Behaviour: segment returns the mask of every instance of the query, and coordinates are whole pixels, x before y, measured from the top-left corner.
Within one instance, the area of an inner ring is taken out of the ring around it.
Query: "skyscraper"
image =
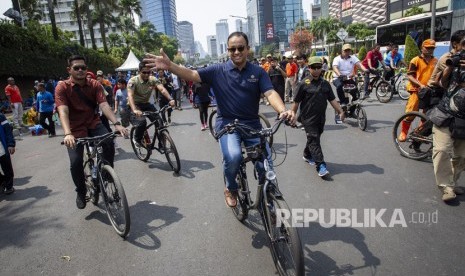
[[[287,45],[289,35],[293,32],[297,24],[300,20],[304,20],[304,15],[301,0],[273,0],[269,1],[261,0],[247,0],[247,13],[249,20],[249,32],[251,35],[251,46],[258,46],[267,43],[285,42]]]
[[[216,24],[216,34],[217,50],[218,56],[220,56],[227,53],[227,39],[229,35],[229,27],[227,19],[222,19],[217,23]]]
[[[141,5],[142,9],[142,15],[139,22],[147,21],[151,22],[155,27],[157,32],[161,32],[169,36],[174,38],[178,38],[178,27],[177,20],[176,7],[175,0],[140,0]]]
[[[217,45],[217,43],[216,36],[212,35],[207,37],[208,52],[212,58],[218,58]]]
[[[184,53],[188,53],[188,56],[192,56],[196,51],[195,48],[193,26],[190,22],[186,21],[181,21],[179,22],[178,23],[178,28],[179,34],[178,38],[180,50]]]

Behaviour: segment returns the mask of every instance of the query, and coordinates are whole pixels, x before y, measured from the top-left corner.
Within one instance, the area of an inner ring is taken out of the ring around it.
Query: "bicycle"
[[[426,115],[420,112],[409,112],[402,115],[396,122],[393,129],[393,138],[395,146],[402,156],[416,160],[420,160],[432,155],[433,142],[432,133],[433,124],[426,116]],[[411,121],[409,129],[407,133],[407,138],[404,142],[400,142],[398,139],[401,129],[400,125],[403,120]]]
[[[141,142],[141,147],[137,146],[134,138],[136,127],[132,126],[130,133],[130,139],[132,147],[139,160],[146,162],[150,157],[154,149],[161,154],[165,154],[167,160],[170,166],[175,173],[179,173],[181,166],[179,156],[175,144],[168,131],[166,123],[162,118],[161,113],[167,111],[168,106],[165,106],[158,111],[144,111],[141,115],[146,116],[155,115],[156,117],[154,121],[147,125]],[[152,137],[149,134],[149,129],[153,126],[154,128]],[[154,145],[158,139],[158,146]]]
[[[376,96],[381,103],[386,103],[390,101],[393,97],[393,95],[398,94],[399,96],[402,100],[406,100],[410,97],[410,93],[406,90],[406,87],[408,80],[407,76],[404,74],[404,70],[400,69],[398,73],[394,76],[392,77],[390,81],[390,85],[387,89],[383,89],[377,90]],[[387,87],[382,87],[385,88]]]
[[[370,77],[368,88],[368,94],[370,94],[375,87],[376,94],[378,98],[378,91],[380,91],[380,94],[386,93],[388,92],[390,88],[389,87],[390,85],[388,81],[384,80],[381,73],[383,69],[378,69],[370,72],[374,75]],[[364,90],[364,80],[358,82],[358,86],[359,90]],[[367,96],[366,93],[365,96]]]
[[[208,124],[211,135],[217,140],[219,139],[216,138],[215,124],[216,120],[217,108],[210,113],[208,120]],[[258,115],[261,122],[261,125],[267,128],[271,127],[271,125],[269,121],[263,114],[259,113]],[[272,135],[269,137],[267,137],[267,140],[270,147],[272,146],[273,142],[273,137]]]
[[[108,139],[113,139],[120,132],[110,132],[100,136],[80,138],[76,138],[76,145],[84,145],[84,160],[83,165],[84,169],[85,183],[87,190],[88,196],[86,196],[86,201],[91,201],[94,205],[98,206],[99,194],[102,193],[107,215],[111,223],[117,234],[124,238],[126,237],[130,230],[130,214],[127,199],[121,182],[115,171],[103,157],[103,153],[102,142]]]
[[[354,95],[357,100],[353,100],[354,98],[351,99],[350,103],[345,106],[342,106],[346,118],[352,118],[356,119],[359,127],[362,131],[366,130],[368,124],[366,112],[362,104],[364,100],[360,98],[360,91],[358,90],[356,85],[350,82],[350,79],[343,79],[343,90],[347,98],[350,95]]]
[[[235,120],[234,122],[227,125],[215,135],[215,139],[218,139],[225,134],[237,131],[246,136],[251,137],[259,137],[261,142],[257,145],[245,148],[244,157],[241,163],[236,179],[239,186],[238,195],[238,202],[236,207],[231,208],[234,215],[240,222],[244,222],[247,217],[250,210],[254,209],[258,211],[261,217],[270,245],[270,249],[274,263],[280,275],[304,275],[304,264],[302,248],[300,238],[297,229],[291,226],[292,218],[291,210],[285,201],[282,194],[279,189],[276,174],[271,168],[267,158],[268,153],[266,139],[272,136],[277,131],[284,120],[280,120],[271,127],[260,130],[255,130]],[[246,170],[246,164],[252,161],[254,164],[254,174],[257,180],[259,164],[263,164],[265,171],[264,180],[261,176],[258,183],[255,201],[252,200],[250,191],[248,185]],[[282,214],[289,214],[285,221]]]

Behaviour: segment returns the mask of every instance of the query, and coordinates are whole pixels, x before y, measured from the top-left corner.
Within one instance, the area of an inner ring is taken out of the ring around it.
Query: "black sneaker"
[[[86,206],[86,198],[85,194],[83,194],[77,193],[76,201],[76,205],[78,209],[84,209]]]
[[[3,193],[8,195],[11,194],[15,192],[15,189],[12,187],[8,189],[5,189],[5,191]]]

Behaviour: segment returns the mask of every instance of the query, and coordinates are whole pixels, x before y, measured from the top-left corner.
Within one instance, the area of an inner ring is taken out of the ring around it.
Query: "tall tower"
[[[216,32],[217,46],[217,50],[218,56],[220,56],[227,53],[227,39],[229,35],[229,28],[227,19],[222,19],[217,23],[216,24]]]
[[[217,41],[216,36],[212,35],[211,36],[207,36],[207,38],[208,52],[211,57],[216,59],[217,57],[218,59],[217,45]]]
[[[169,36],[174,38],[178,38],[178,29],[176,7],[175,0],[140,0],[141,5],[142,9],[142,15],[139,22],[147,21],[151,22],[155,27],[157,32],[161,32]]]
[[[180,50],[184,53],[188,53],[188,56],[192,56],[196,51],[195,50],[194,35],[193,30],[193,26],[190,22],[186,21],[181,21],[179,22],[178,23],[178,28],[179,34],[178,38]]]

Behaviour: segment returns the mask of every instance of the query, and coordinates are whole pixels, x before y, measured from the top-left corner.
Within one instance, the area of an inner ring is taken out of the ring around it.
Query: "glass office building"
[[[178,38],[178,29],[176,9],[176,5],[175,0],[141,0],[142,14],[140,22],[147,21],[151,22],[155,27],[157,32],[161,32],[171,37]]]

